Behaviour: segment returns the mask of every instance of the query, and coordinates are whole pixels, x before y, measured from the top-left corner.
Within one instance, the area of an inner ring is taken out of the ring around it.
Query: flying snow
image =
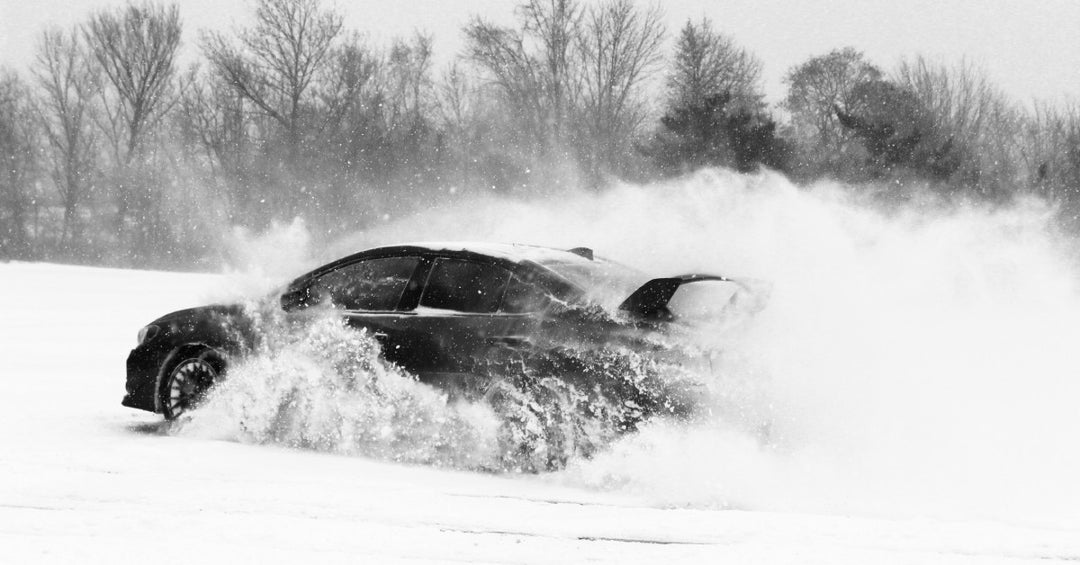
[[[771,283],[769,306],[748,323],[721,334],[700,336],[720,352],[717,364],[700,378],[707,384],[692,418],[657,417],[620,430],[581,418],[544,423],[542,411],[508,410],[482,400],[453,399],[378,361],[369,338],[323,320],[239,365],[205,408],[177,427],[178,431],[453,467],[499,471],[548,469],[553,449],[562,449],[553,482],[640,494],[663,506],[850,513],[1035,518],[1050,515],[1080,518],[1080,450],[1074,436],[1080,425],[1076,343],[1080,342],[1080,309],[1075,242],[1054,230],[1051,209],[1035,201],[995,208],[922,199],[882,206],[879,188],[821,184],[801,189],[777,174],[739,175],[724,171],[705,171],[683,180],[644,186],[625,184],[600,193],[578,193],[543,201],[490,197],[388,223],[337,242],[322,260],[378,244],[437,239],[532,243],[565,248],[585,246],[657,276],[693,272],[748,276]],[[518,440],[532,426],[532,443],[507,441],[508,421],[518,417]],[[575,441],[543,442],[572,420]],[[257,239],[247,236],[234,248],[259,247]]]

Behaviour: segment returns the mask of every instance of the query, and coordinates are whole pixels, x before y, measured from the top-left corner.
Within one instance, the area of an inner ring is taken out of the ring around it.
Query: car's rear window
[[[648,276],[627,266],[604,259],[598,258],[592,261],[556,262],[543,262],[544,265],[583,290],[588,299],[612,310],[638,288],[648,280]]]
[[[500,310],[501,312],[516,314],[538,312],[548,307],[551,302],[551,296],[547,291],[538,285],[521,280],[518,276],[513,276],[507,286]]]

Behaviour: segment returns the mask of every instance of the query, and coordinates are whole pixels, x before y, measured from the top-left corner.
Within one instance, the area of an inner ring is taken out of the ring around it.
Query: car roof
[[[546,273],[546,277],[561,281],[576,295],[606,307],[621,301],[647,279],[644,274],[624,265],[594,255],[589,248],[560,249],[535,245],[513,243],[467,242],[413,242],[375,247],[346,256],[326,264],[294,280],[288,287],[293,288],[336,268],[366,258],[390,257],[409,254],[454,256],[479,259],[484,258],[513,265],[521,265],[531,270],[539,268]]]
[[[413,242],[371,248],[342,258],[322,266],[295,280],[294,285],[345,264],[367,257],[393,256],[411,253],[481,258],[485,257],[495,261],[518,265],[536,265],[587,294],[596,287],[606,287],[627,294],[645,281],[647,277],[625,266],[592,254],[588,248],[577,248],[570,250],[515,243],[465,242]]]
[[[514,243],[468,242],[413,242],[376,248],[367,251],[372,252],[385,249],[417,248],[433,252],[456,252],[475,253],[516,263],[527,261],[538,263],[542,265],[556,263],[560,264],[569,262],[585,265],[589,264],[592,260],[576,252],[566,249],[560,249],[535,245]]]
[[[476,254],[514,263],[535,263],[583,292],[591,301],[611,306],[621,301],[650,278],[643,273],[624,265],[593,254],[590,248],[561,249],[527,244],[475,242],[421,242],[374,249],[370,251],[376,252],[380,249],[394,252],[419,250],[423,252],[457,254]]]

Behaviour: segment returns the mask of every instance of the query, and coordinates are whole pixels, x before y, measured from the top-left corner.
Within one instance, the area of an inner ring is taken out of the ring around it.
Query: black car
[[[704,281],[735,282],[720,276],[699,274],[651,279],[623,265],[597,257],[587,247],[564,250],[513,244],[411,244],[372,249],[342,258],[301,276],[271,297],[286,316],[299,316],[315,308],[334,307],[353,327],[365,329],[381,343],[382,356],[432,385],[454,390],[490,377],[494,365],[505,375],[507,363],[551,362],[551,351],[594,350],[615,345],[636,349],[662,349],[652,337],[666,334],[678,319],[668,303],[684,284]],[[125,406],[160,413],[171,420],[195,406],[209,388],[223,376],[229,364],[250,350],[257,334],[251,315],[242,305],[212,305],[169,313],[139,330],[138,344],[128,356]]]

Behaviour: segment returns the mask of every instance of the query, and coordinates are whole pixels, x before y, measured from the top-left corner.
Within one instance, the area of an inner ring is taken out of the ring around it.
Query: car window
[[[400,299],[419,261],[418,257],[387,257],[366,260],[344,266],[323,275],[317,279],[313,286],[319,301],[330,301],[333,305],[349,310],[362,310],[385,311],[396,309]]]
[[[497,309],[510,276],[510,271],[498,266],[489,264],[455,259],[441,258],[436,260],[428,277],[427,283],[420,301],[420,306],[425,307],[473,313],[494,313]]]
[[[536,312],[544,309],[549,305],[551,298],[547,291],[538,285],[523,281],[518,276],[513,276],[507,286],[500,310],[507,313],[527,313]]]
[[[622,301],[648,280],[648,276],[622,264],[600,258],[590,261],[545,261],[543,265],[577,286],[583,291],[586,301],[597,304],[611,311],[617,308]]]

